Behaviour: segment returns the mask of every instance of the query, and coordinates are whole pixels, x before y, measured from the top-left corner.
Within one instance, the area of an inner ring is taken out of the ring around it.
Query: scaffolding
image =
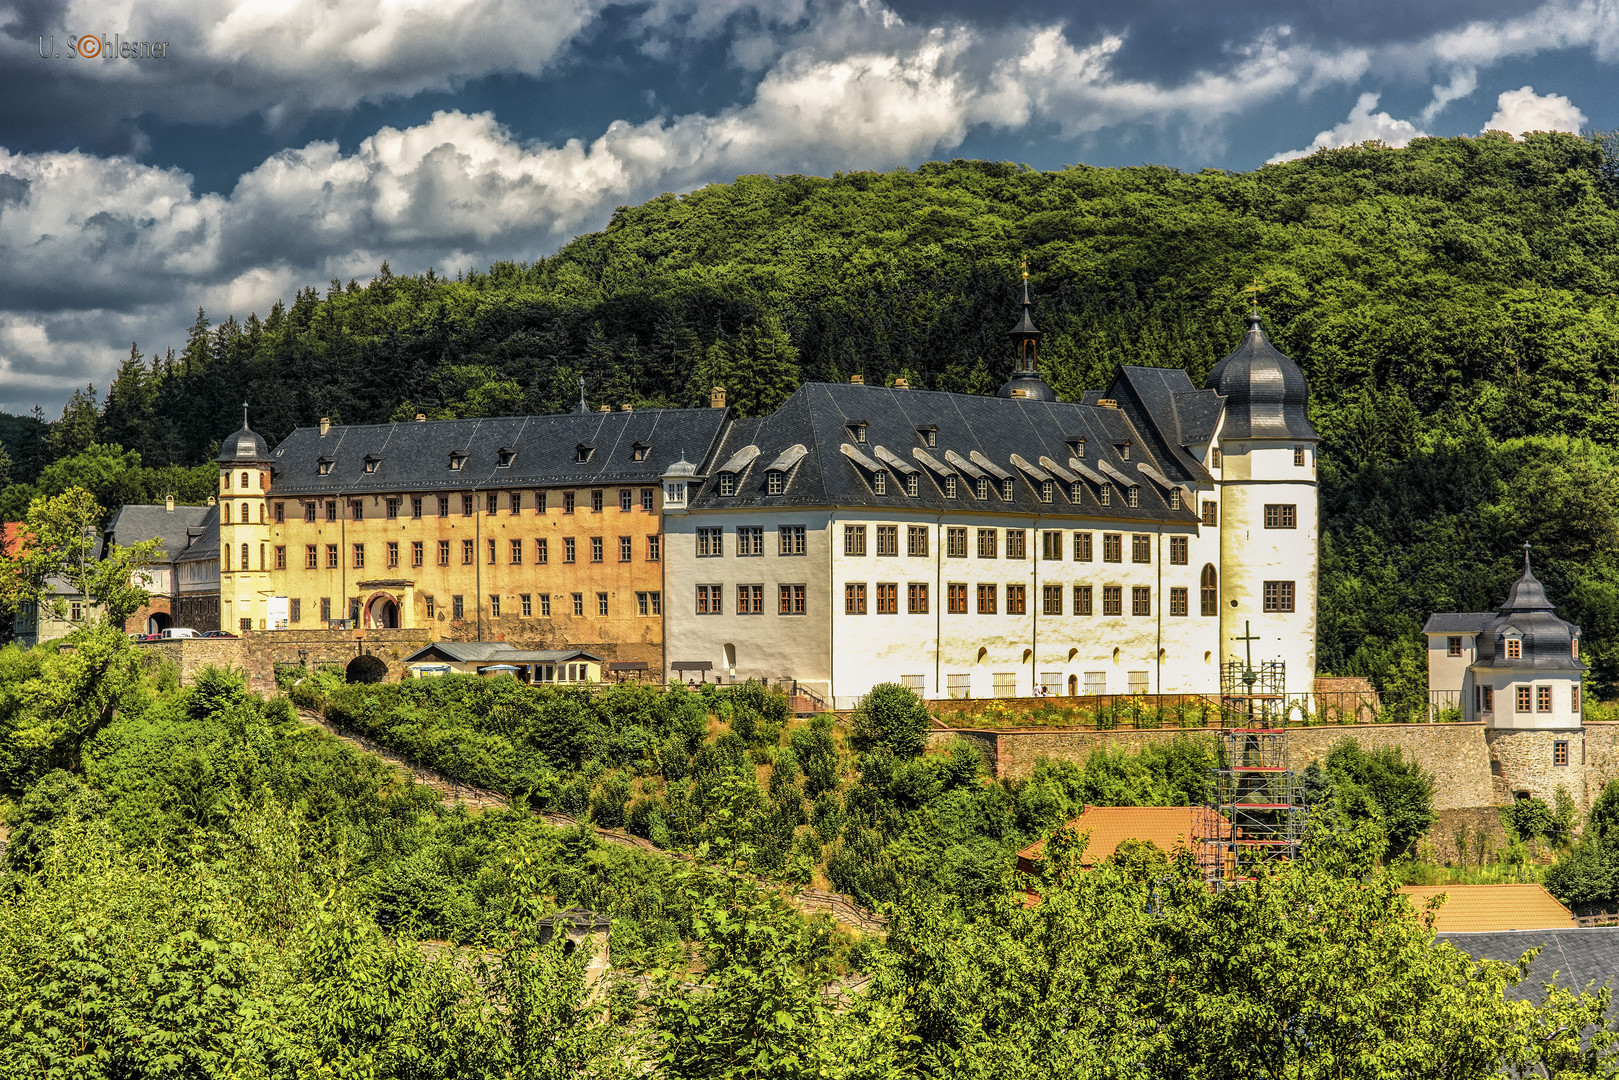
[[[1210,769],[1208,801],[1196,822],[1198,859],[1206,881],[1219,888],[1250,880],[1269,866],[1298,858],[1306,818],[1297,776],[1287,768],[1285,757],[1285,733],[1281,728],[1243,727],[1221,731],[1217,765]]]
[[[1258,728],[1283,727],[1289,707],[1285,692],[1285,663],[1279,660],[1263,661],[1257,665],[1234,660],[1222,665],[1220,676],[1221,705],[1227,724],[1233,727]]]

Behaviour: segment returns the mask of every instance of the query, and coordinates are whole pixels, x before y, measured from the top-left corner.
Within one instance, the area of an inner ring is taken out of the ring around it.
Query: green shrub
[[[864,753],[882,749],[901,757],[911,757],[921,753],[925,747],[930,723],[925,704],[912,690],[895,683],[882,683],[872,688],[861,700],[852,717],[851,743],[857,751]]]

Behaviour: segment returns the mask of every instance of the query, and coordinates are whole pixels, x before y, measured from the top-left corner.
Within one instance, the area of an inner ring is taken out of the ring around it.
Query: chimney
[[[1097,405],[1104,408],[1117,409],[1119,404],[1116,399],[1102,398],[1097,400]]]
[[[172,494],[166,496],[165,502],[166,512],[172,514],[175,509],[175,496]]]
[[[602,404],[599,408],[599,413],[607,413],[611,412],[611,406],[607,404]]]
[[[893,389],[900,390],[908,390],[909,388],[908,379],[901,377],[897,377],[894,382]]]
[[[625,403],[620,405],[620,411],[627,413],[633,412],[633,405],[629,403]]]
[[[715,386],[711,389],[710,402],[711,408],[717,408],[722,409],[726,407],[726,388],[722,386]]]
[[[852,385],[864,385],[864,376],[861,374],[856,374],[851,376],[850,381]]]
[[[424,413],[418,412],[414,418],[416,422],[425,422],[427,418]]]
[[[319,423],[319,434],[323,437],[328,434],[331,426],[331,422],[329,417],[321,417]]]
[[[217,505],[217,499],[213,496],[209,496],[207,501],[207,505],[211,507]]]

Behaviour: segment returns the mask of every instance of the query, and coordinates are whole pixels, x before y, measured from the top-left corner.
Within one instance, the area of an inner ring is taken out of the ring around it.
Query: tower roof
[[[1529,545],[1525,543],[1525,563],[1523,573],[1510,589],[1506,601],[1499,611],[1503,615],[1519,612],[1552,612],[1554,608],[1543,585],[1533,574],[1529,556]]]
[[[1580,635],[1580,627],[1558,617],[1542,583],[1534,576],[1530,563],[1530,549],[1527,542],[1524,546],[1524,571],[1509,591],[1505,604],[1488,622],[1480,635],[1477,666],[1501,668],[1581,671],[1585,666],[1575,657],[1573,643]],[[1508,638],[1519,638],[1518,656],[1509,658],[1505,643]]]
[[[1248,319],[1248,331],[1240,345],[1213,368],[1204,386],[1225,397],[1225,418],[1222,434],[1225,439],[1268,438],[1316,441],[1317,435],[1307,416],[1308,382],[1297,364],[1271,344],[1261,328],[1257,307]]]
[[[1042,401],[1056,401],[1056,394],[1040,375],[1037,359],[1037,342],[1041,334],[1032,321],[1032,307],[1025,268],[1023,275],[1022,309],[1019,320],[1007,334],[1017,343],[1017,350],[1014,371],[1011,377],[997,392],[997,396],[1003,398],[1018,398]]]
[[[264,439],[249,428],[247,413],[248,405],[243,403],[243,427],[223,441],[217,463],[226,465],[233,464],[270,463],[268,447]]]

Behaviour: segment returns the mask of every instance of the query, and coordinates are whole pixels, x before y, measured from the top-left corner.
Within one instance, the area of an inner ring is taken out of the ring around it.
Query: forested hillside
[[[245,321],[212,326],[202,312],[181,351],[147,359],[136,348],[105,395],[81,394],[43,441],[33,425],[7,425],[15,480],[32,482],[49,462],[106,442],[141,453],[142,467],[200,463],[250,400],[257,428],[274,439],[325,414],[344,421],[565,410],[584,375],[591,405],[699,403],[714,382],[732,387],[732,403],[752,414],[772,408],[802,379],[908,378],[914,386],[985,393],[1007,375],[1019,259],[1028,259],[1048,378],[1065,399],[1105,384],[1120,362],[1186,367],[1197,381],[1241,337],[1244,287],[1258,281],[1268,332],[1311,376],[1314,420],[1324,439],[1321,669],[1375,677],[1392,701],[1414,703],[1424,684],[1417,630],[1430,610],[1493,608],[1518,567],[1525,538],[1536,543],[1538,571],[1584,634],[1599,691],[1619,679],[1619,591],[1614,587],[1619,428],[1619,153],[1609,137],[1420,139],[1406,149],[1346,148],[1242,174],[1147,167],[1036,172],[994,162],[935,163],[885,174],[752,177],[619,210],[608,227],[531,264],[406,278],[383,271],[367,286],[336,281]],[[34,488],[20,484],[0,504],[11,512]]]

